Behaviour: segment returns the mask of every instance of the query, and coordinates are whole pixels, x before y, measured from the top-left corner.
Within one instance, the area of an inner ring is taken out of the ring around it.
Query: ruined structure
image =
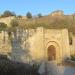
[[[69,34],[68,29],[65,28],[61,29],[48,29],[41,27],[39,27],[35,29],[17,29],[17,32],[15,33],[12,32],[11,38],[12,38],[11,40],[9,39],[7,31],[5,34],[5,42],[3,42],[3,37],[4,35],[2,31],[0,34],[0,54],[3,54],[8,56],[11,60],[20,61],[26,62],[35,61],[33,60],[38,61],[45,60],[49,61],[54,60],[57,62],[59,62],[68,57],[70,57],[71,54],[75,54],[75,36],[73,35],[71,35],[72,37],[71,43],[68,42],[70,42],[69,39]]]
[[[34,60],[39,60],[44,59],[49,61],[52,60],[56,60],[57,62],[62,61],[62,59],[69,57],[70,57],[70,47],[69,42],[68,29],[47,29],[40,27],[39,27],[35,30],[37,31],[32,34],[34,35],[30,35],[32,36],[28,38],[28,42],[30,43],[30,47],[29,48],[31,55],[32,56]]]

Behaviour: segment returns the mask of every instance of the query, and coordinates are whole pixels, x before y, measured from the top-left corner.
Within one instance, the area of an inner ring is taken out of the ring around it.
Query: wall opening
[[[55,60],[56,60],[56,48],[52,45],[51,44],[48,48],[48,61]]]

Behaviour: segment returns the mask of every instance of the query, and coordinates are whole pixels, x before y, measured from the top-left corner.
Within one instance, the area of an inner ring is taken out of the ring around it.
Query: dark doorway
[[[48,61],[55,60],[56,58],[56,50],[54,46],[52,45],[51,44],[48,48]]]

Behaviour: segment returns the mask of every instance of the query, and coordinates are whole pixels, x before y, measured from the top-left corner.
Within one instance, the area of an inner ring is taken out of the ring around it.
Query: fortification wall
[[[56,58],[58,62],[59,60],[62,60],[63,58],[68,57],[70,56],[70,49],[69,48],[68,30],[67,29],[47,29],[45,30],[45,38],[44,39],[45,39],[45,48],[46,48],[46,50],[47,50],[48,47],[46,47],[49,44],[49,45],[54,45],[56,49]],[[47,54],[47,51],[46,51]],[[54,43],[56,43],[54,44]],[[55,45],[55,44],[57,44]],[[47,56],[49,56],[47,55]]]
[[[43,59],[47,60],[48,58],[47,49],[49,45],[54,45],[56,49],[56,59],[57,61],[62,60],[62,59],[70,56],[69,40],[68,35],[68,30],[66,29],[45,29],[41,27],[39,27],[38,29],[37,27],[36,33],[31,37],[29,37],[28,42],[30,42],[30,48],[29,48],[31,55],[33,59],[37,60],[40,59],[38,60]]]

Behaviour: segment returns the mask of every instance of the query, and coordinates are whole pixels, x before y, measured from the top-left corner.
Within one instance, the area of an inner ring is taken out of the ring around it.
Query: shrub
[[[71,55],[71,60],[74,61],[75,61],[75,55]]]
[[[0,58],[0,75],[12,75],[10,74],[15,75],[39,75],[37,68],[37,66],[35,64],[36,68],[35,67],[25,63],[18,62],[12,61],[4,57],[4,58]],[[2,55],[0,56],[2,57]]]

